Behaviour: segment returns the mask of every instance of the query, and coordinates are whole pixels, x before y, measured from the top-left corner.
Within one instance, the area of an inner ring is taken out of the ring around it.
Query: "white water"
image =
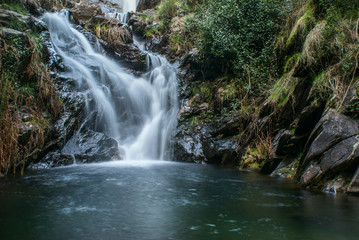
[[[108,5],[101,5],[102,7],[102,11],[105,12],[108,17],[117,18],[123,22],[126,23],[128,19],[128,12],[136,12],[136,10],[139,0],[107,0],[113,4],[117,4],[122,9],[119,9],[109,8]]]
[[[82,33],[76,30],[68,20],[67,13],[63,12],[58,14],[46,14],[44,20],[49,28],[52,42],[57,53],[61,56],[68,76],[76,80],[77,91],[86,96],[88,117],[86,121],[96,131],[102,132],[118,141],[120,147],[125,153],[124,159],[164,159],[167,155],[171,134],[176,124],[176,115],[178,111],[177,96],[177,82],[175,69],[167,61],[164,57],[151,55],[151,66],[148,67],[149,71],[140,77],[136,77],[128,72],[121,66],[113,60],[103,55],[102,50],[99,43],[91,44]],[[129,9],[135,1],[126,1],[130,4]]]

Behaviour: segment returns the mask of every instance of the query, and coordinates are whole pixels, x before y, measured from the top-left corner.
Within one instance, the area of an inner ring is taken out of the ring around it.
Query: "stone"
[[[246,127],[248,123],[248,118],[240,116],[232,116],[230,117],[226,117],[221,124],[218,129],[215,130],[214,135],[215,136],[221,138],[225,138],[237,135],[238,133],[239,135],[240,130]]]
[[[305,169],[309,162],[313,159],[319,159],[321,155],[339,142],[343,140],[359,134],[359,128],[358,121],[350,118],[335,111],[330,109],[324,115],[318,123],[312,133],[308,140],[304,149],[304,158],[301,162],[299,171]]]
[[[298,136],[299,135],[308,134],[306,133],[311,132],[320,119],[322,114],[324,110],[325,104],[323,103],[314,103],[310,105],[305,107],[300,114],[298,118],[297,126],[294,133]]]
[[[201,138],[201,131],[192,127],[188,126],[188,122],[181,123],[180,122],[176,130],[175,140],[174,145],[174,154],[175,160],[185,162],[194,162],[199,163],[206,162],[206,158],[203,154]]]
[[[281,156],[292,155],[293,149],[294,148],[296,147],[292,145],[291,139],[294,134],[290,131],[285,129],[281,129],[274,138],[273,143],[273,150],[277,156]]]
[[[202,141],[203,147],[203,153],[206,158],[208,163],[226,166],[235,166],[238,162],[238,155],[236,151],[236,141],[234,140],[225,140],[227,139],[215,141],[213,139],[207,138]]]
[[[300,178],[300,183],[305,186],[312,185],[319,186],[329,179],[332,179],[339,174],[346,173],[350,174],[354,171],[352,170],[357,168],[359,164],[359,135],[357,135],[343,140],[331,147],[326,151],[317,159],[313,159],[305,169],[306,170],[299,169],[300,172],[302,172]]]
[[[278,167],[282,160],[282,158],[281,158],[273,157],[275,158],[271,158],[267,160],[266,160],[264,164],[260,170],[260,173],[267,175],[271,174],[274,170]]]
[[[120,152],[117,141],[109,137],[102,133],[93,131],[89,129],[84,129],[76,134],[68,141],[60,153],[65,154],[72,154],[74,157],[76,162],[86,163],[97,162],[112,160],[121,159]]]

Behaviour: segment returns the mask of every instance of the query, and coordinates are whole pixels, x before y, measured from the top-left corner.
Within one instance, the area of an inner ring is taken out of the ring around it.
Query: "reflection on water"
[[[355,197],[314,193],[301,190],[289,181],[251,174],[216,168],[211,166],[160,161],[122,161],[116,162],[73,166],[54,169],[33,171],[23,177],[0,179],[0,230],[2,239],[154,239],[294,239],[356,239],[359,232],[359,199]]]

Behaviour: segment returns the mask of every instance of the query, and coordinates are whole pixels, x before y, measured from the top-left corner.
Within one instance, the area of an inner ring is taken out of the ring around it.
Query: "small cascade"
[[[149,70],[140,77],[136,77],[129,72],[116,62],[102,54],[103,51],[98,43],[90,43],[82,33],[75,29],[69,21],[66,12],[57,13],[49,13],[44,16],[44,20],[49,29],[52,43],[56,51],[61,57],[66,70],[66,74],[76,82],[76,91],[85,96],[87,109],[87,117],[83,126],[104,134],[117,140],[120,148],[124,154],[124,159],[163,159],[168,157],[169,143],[171,135],[176,124],[176,115],[178,111],[177,92],[177,83],[176,72],[173,66],[163,57],[149,54]],[[132,3],[137,1],[126,1]]]

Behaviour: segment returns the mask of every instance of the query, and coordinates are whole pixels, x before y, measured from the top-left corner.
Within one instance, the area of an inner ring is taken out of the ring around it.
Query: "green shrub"
[[[226,65],[233,70],[243,75],[250,75],[254,77],[262,78],[269,75],[268,61],[271,61],[271,51],[275,34],[277,33],[281,14],[281,8],[278,1],[272,0],[251,0],[243,1],[229,0],[224,2],[219,0],[209,0],[206,6],[206,10],[202,14],[200,23],[201,39],[199,47],[202,53],[208,54]]]

